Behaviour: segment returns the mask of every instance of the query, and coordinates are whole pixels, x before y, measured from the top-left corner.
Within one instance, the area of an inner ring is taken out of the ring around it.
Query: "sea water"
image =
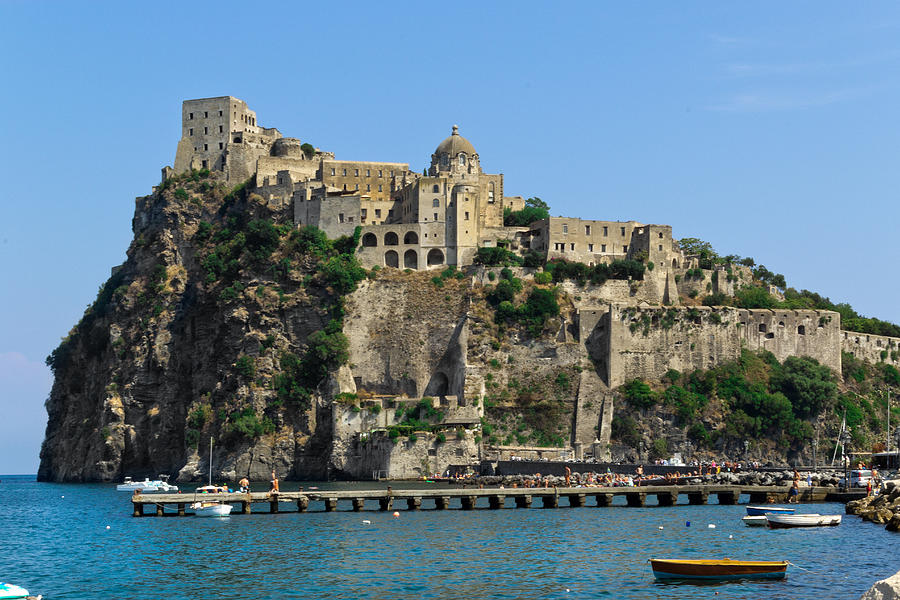
[[[746,527],[741,521],[746,507],[718,505],[629,508],[620,497],[614,506],[552,509],[530,508],[494,510],[478,504],[478,510],[430,510],[432,502],[424,499],[422,511],[405,511],[405,502],[396,502],[399,518],[377,510],[377,502],[367,503],[364,513],[351,512],[349,502],[340,502],[338,512],[324,513],[322,503],[313,502],[308,513],[235,515],[225,518],[133,518],[129,494],[115,491],[115,486],[36,483],[34,477],[0,476],[0,528],[5,546],[0,554],[0,580],[18,584],[49,600],[113,598],[123,600],[229,598],[266,599],[333,598],[413,598],[694,599],[856,599],[874,582],[900,570],[900,535],[848,515],[839,527],[779,530]],[[786,580],[695,585],[655,582],[647,560],[651,558],[720,558],[792,561]],[[843,513],[842,504],[799,505],[798,512]],[[324,489],[384,488],[386,484],[330,484],[318,484]],[[416,484],[393,483],[395,491]],[[282,483],[282,489],[296,489],[297,484]]]

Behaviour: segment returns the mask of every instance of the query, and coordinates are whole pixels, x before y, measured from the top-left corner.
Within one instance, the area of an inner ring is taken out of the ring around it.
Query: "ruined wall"
[[[900,338],[891,337],[846,331],[840,331],[841,350],[853,354],[856,358],[875,364],[882,362],[896,366],[900,366]]]
[[[612,388],[635,378],[659,380],[669,368],[684,372],[710,368],[739,357],[742,345],[754,350],[769,350],[781,361],[790,356],[810,356],[840,373],[840,336],[838,315],[829,311],[752,310],[717,307],[670,308],[661,307],[645,308],[610,305],[609,312],[599,318],[594,329],[589,335],[588,350],[601,367],[600,373]],[[586,311],[582,311],[583,319],[587,319]],[[608,353],[603,352],[608,343]]]

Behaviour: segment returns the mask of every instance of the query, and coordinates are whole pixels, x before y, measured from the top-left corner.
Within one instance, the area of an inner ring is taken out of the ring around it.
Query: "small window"
[[[601,252],[605,253],[607,250],[606,244],[602,244],[601,247]]]
[[[193,136],[193,128],[190,128],[189,131],[189,136]]]
[[[355,190],[359,190],[359,184],[357,184],[359,183],[355,184]]]
[[[224,131],[224,129],[222,125],[219,125],[219,133],[223,133]]]
[[[347,170],[346,168],[342,170],[343,172],[343,176],[347,176]]]
[[[331,174],[333,177],[336,173],[335,172],[335,168],[331,168]]]
[[[567,224],[563,224],[563,234],[567,234],[568,232],[568,226]]]
[[[218,111],[218,116],[221,117],[223,116],[223,111],[221,110]]]
[[[370,171],[368,168],[366,171],[366,177],[370,177]]]
[[[464,214],[464,220],[469,220],[469,213],[467,210]]]
[[[339,213],[339,223],[344,223],[344,217],[345,219],[344,213]]]
[[[388,218],[390,219],[394,217],[394,211],[393,209],[389,209],[388,214]]]
[[[204,134],[207,135],[208,135],[208,127],[204,127]]]
[[[594,245],[592,244],[588,244],[588,248],[589,252],[593,252],[594,250]]]
[[[380,183],[378,186],[378,191],[381,192],[383,191],[382,186]]]
[[[625,227],[621,227],[620,229],[622,237],[623,236],[625,236]]]
[[[192,120],[193,120],[194,116],[193,112],[189,113],[189,119]]]
[[[434,198],[433,201],[433,207],[439,207],[440,205],[440,201],[438,198]]]
[[[382,177],[383,176],[383,172],[384,171],[380,170],[378,172],[378,177]]]
[[[347,221],[348,219],[348,223],[352,223],[354,219],[353,220],[353,216],[348,216]]]
[[[224,146],[224,143],[220,142],[219,142],[218,146],[220,150],[222,150]]]
[[[390,172],[390,177],[394,177],[394,172],[392,169]]]
[[[459,155],[459,164],[461,165],[465,165],[466,163],[466,158],[465,154],[461,153]]]
[[[202,163],[202,168],[206,169],[207,167],[208,169],[208,162],[207,160],[203,160]]]
[[[381,209],[375,209],[375,217],[377,218],[381,218]]]
[[[438,213],[433,213],[434,219],[434,221],[437,221],[438,219]]]
[[[658,236],[661,240],[663,238],[663,234],[664,233],[660,232],[659,231]]]
[[[629,246],[625,245],[623,247],[623,253],[627,253],[628,249],[628,247]]]
[[[204,151],[208,151],[208,144],[204,144]]]
[[[364,220],[367,218],[367,209],[364,208],[360,210],[361,219]]]
[[[208,111],[204,111],[204,118],[208,118]]]
[[[661,245],[659,245],[658,248],[659,251],[663,251],[663,246]]]
[[[370,184],[366,184],[366,192],[371,191],[371,186]]]
[[[357,178],[359,175],[359,169],[355,169],[354,172],[354,174]]]
[[[767,331],[767,327],[765,323],[761,323],[760,325],[759,323],[758,330],[759,332],[764,333]]]
[[[570,248],[573,252],[575,249],[575,244],[573,243],[570,244]]]
[[[433,193],[439,193],[439,186],[436,184],[434,184],[432,189]]]
[[[609,227],[605,226],[603,228],[603,236],[608,236],[608,228]]]
[[[591,226],[589,225],[585,225],[585,235],[590,236],[591,234]]]

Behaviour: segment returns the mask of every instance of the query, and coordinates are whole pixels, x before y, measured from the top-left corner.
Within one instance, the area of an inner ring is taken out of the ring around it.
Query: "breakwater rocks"
[[[847,514],[857,515],[863,519],[878,524],[883,524],[888,531],[900,531],[900,480],[885,481],[883,492],[878,495],[848,502],[845,508]]]
[[[900,599],[900,571],[892,576],[883,580],[876,582],[859,600],[895,600]]]
[[[683,485],[701,485],[788,486],[794,482],[795,474],[794,470],[771,471],[753,471],[724,472],[699,475],[684,473],[667,477],[657,476],[644,476],[644,482],[657,482],[661,480],[676,482]],[[466,484],[482,485],[486,487],[494,487],[565,486],[565,476],[549,475],[535,473],[497,476],[480,476],[463,480]],[[572,470],[569,484],[620,485],[630,485],[629,480],[633,483],[634,469],[624,470],[620,464],[609,472],[602,468],[595,471],[584,465],[585,469],[581,471]],[[800,475],[800,486],[807,486],[807,475],[812,486],[838,486],[843,475],[838,471],[827,470],[815,472],[805,472]]]

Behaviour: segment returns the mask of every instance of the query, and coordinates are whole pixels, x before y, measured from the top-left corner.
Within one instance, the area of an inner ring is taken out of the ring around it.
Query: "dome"
[[[459,134],[457,125],[453,125],[451,135],[440,143],[434,154],[439,156],[444,153],[449,154],[450,158],[454,158],[461,153],[466,153],[469,157],[476,155],[476,151],[470,142]]]

